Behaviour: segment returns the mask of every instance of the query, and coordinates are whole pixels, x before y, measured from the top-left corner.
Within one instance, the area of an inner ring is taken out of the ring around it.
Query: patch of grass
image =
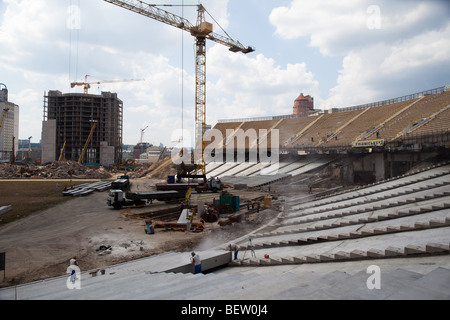
[[[7,181],[0,181],[0,207],[10,205],[12,206],[12,210],[0,216],[0,226],[28,216],[36,212],[44,210],[59,204],[73,199],[73,197],[61,195],[65,185],[69,186],[69,181],[47,180],[32,181],[11,180]],[[84,183],[87,181],[72,181],[73,186]]]

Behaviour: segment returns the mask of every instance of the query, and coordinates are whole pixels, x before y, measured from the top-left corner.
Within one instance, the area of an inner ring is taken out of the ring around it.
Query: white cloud
[[[209,76],[212,80],[207,88],[208,96],[208,119],[214,119],[270,116],[275,115],[292,113],[292,107],[295,99],[301,91],[318,94],[318,82],[314,78],[314,74],[306,69],[306,63],[289,64],[285,66],[278,66],[274,60],[266,57],[262,54],[252,55],[247,55],[231,53],[217,44],[208,51]]]
[[[290,6],[274,8],[270,16],[270,21],[276,28],[275,34],[285,39],[297,39],[301,37],[308,37],[310,46],[317,47],[324,56],[330,55],[343,57],[342,67],[336,80],[336,86],[330,90],[330,95],[323,104],[324,108],[335,106],[342,107],[396,97],[401,95],[444,85],[447,77],[439,70],[439,64],[443,69],[450,67],[450,57],[447,53],[449,46],[449,26],[448,19],[450,7],[447,1],[376,1],[359,1],[355,0],[337,1],[326,0],[305,2],[298,0],[292,0]]]
[[[78,1],[66,2],[54,0],[6,0],[1,10],[0,27],[0,74],[10,90],[10,100],[21,106],[21,137],[40,136],[44,91],[82,92],[82,88],[70,89],[70,81],[84,79],[84,74],[91,74],[91,81],[123,79],[146,79],[141,81],[93,85],[89,93],[97,94],[103,91],[116,91],[124,103],[124,143],[136,143],[140,138],[140,129],[149,124],[146,136],[150,142],[170,144],[171,133],[182,127],[181,118],[182,108],[184,112],[184,128],[194,133],[194,95],[195,77],[193,39],[188,33],[184,33],[184,97],[182,101],[181,31],[172,27],[102,1]],[[450,36],[447,20],[443,23],[443,17],[448,15],[441,2],[409,1],[396,2],[384,0],[375,2],[380,7],[381,29],[370,29],[367,25],[368,18],[374,17],[366,10],[374,1],[306,1],[292,0],[290,6],[275,8],[270,16],[270,21],[276,28],[276,36],[294,41],[300,37],[308,37],[310,47],[316,48],[324,55],[341,56],[343,63],[334,87],[327,98],[322,98],[316,73],[309,67],[307,59],[297,52],[303,59],[282,64],[271,58],[264,52],[257,52],[246,55],[229,52],[226,47],[209,42],[207,56],[207,121],[213,125],[218,119],[291,114],[294,100],[300,92],[311,94],[319,108],[322,101],[327,105],[346,106],[350,104],[370,102],[386,92],[386,82],[394,93],[400,83],[405,87],[419,78],[430,83],[432,69],[435,76],[450,68],[446,50]],[[229,0],[210,0],[203,5],[226,30],[230,25],[228,9]],[[80,28],[72,30],[68,27],[72,13],[67,11],[70,3],[80,3]],[[195,23],[197,15],[196,7],[187,7],[184,16]],[[181,8],[173,7],[166,10],[181,15]],[[185,4],[197,4],[198,0],[185,0]],[[265,35],[260,41],[271,41]],[[180,0],[167,0],[176,3]]]
[[[444,30],[435,30],[423,33],[392,46],[391,53],[383,62],[380,67],[381,71],[385,73],[403,72],[408,69],[418,67],[425,67],[441,63],[448,63],[450,59],[448,53],[450,46],[450,22]]]

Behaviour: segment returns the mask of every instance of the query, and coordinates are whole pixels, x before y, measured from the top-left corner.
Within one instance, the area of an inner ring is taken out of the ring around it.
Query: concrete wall
[[[232,261],[232,255],[231,251],[214,251],[210,252],[200,252],[198,253],[200,257],[201,261],[202,268],[202,272],[208,271],[227,264]],[[184,273],[194,273],[194,265],[187,260],[185,264],[181,263],[177,266],[168,270],[165,270],[165,272]],[[189,255],[187,255],[187,259],[190,259]]]
[[[353,165],[355,178],[363,181],[354,181],[357,182],[369,182],[367,183],[383,180],[385,176],[385,172],[384,155],[383,153],[373,153],[361,158],[354,160]]]
[[[0,120],[4,109],[9,109],[4,120],[3,125],[1,128],[0,137],[0,151],[6,151],[11,152],[13,149],[13,136],[14,138],[14,145],[15,155],[19,154],[18,153],[19,145],[19,106],[9,102],[5,101],[0,102]]]
[[[56,120],[48,120],[43,122],[42,129],[41,146],[42,152],[41,159],[41,163],[49,163],[57,160],[56,157]]]
[[[114,165],[115,151],[115,150],[114,146],[109,146],[107,141],[103,141],[101,142],[100,143],[100,165],[105,166],[109,166]]]
[[[371,183],[399,176],[405,174],[420,162],[436,155],[436,153],[415,152],[393,153],[386,152],[382,153],[376,153],[368,154],[362,157],[355,157],[353,160],[353,174],[355,183]]]

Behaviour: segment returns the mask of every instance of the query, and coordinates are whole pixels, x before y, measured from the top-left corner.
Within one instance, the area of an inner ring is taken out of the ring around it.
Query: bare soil
[[[0,252],[6,252],[6,279],[0,285],[5,286],[21,284],[56,276],[64,275],[70,258],[76,256],[82,272],[169,251],[205,250],[244,235],[276,217],[278,212],[271,210],[265,210],[249,215],[245,221],[222,227],[217,222],[207,223],[205,232],[196,233],[184,231],[165,231],[158,229],[151,235],[145,233],[145,220],[130,218],[106,205],[107,192],[97,192],[85,197],[78,197],[0,227]],[[156,182],[162,182],[156,179],[132,179],[132,189],[141,191],[151,190]],[[218,194],[198,194],[192,193],[192,203],[201,200],[211,203],[213,198],[218,198]],[[241,199],[252,199],[265,194],[261,192],[239,191]],[[103,245],[112,247],[111,254],[99,255],[98,249]],[[130,209],[137,212],[147,209]]]

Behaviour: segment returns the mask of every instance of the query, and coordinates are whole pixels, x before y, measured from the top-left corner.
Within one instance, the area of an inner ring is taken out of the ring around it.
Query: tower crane
[[[238,41],[233,40],[229,35],[223,36],[213,32],[213,25],[205,20],[205,15],[206,9],[200,4],[196,5],[198,10],[196,25],[184,18],[159,8],[157,6],[174,6],[172,5],[167,5],[149,4],[139,0],[103,0],[123,8],[183,30],[190,33],[196,40],[196,71],[195,104],[195,143],[196,147],[201,147],[201,159],[196,159],[202,162],[196,167],[206,175],[204,154],[205,144],[203,139],[206,128],[206,39],[210,40],[228,47],[230,51],[235,52],[249,53],[256,50],[250,46],[245,47]]]
[[[140,143],[142,146],[144,133],[148,127],[147,125],[144,129],[139,129],[141,130],[141,134]]]
[[[146,79],[135,79],[115,80],[107,80],[91,82],[88,82],[87,79],[89,76],[90,75],[85,75],[85,81],[83,82],[72,82],[71,84],[71,88],[73,88],[76,86],[83,86],[84,88],[84,93],[87,94],[91,84],[114,83],[121,82],[143,81]]]

